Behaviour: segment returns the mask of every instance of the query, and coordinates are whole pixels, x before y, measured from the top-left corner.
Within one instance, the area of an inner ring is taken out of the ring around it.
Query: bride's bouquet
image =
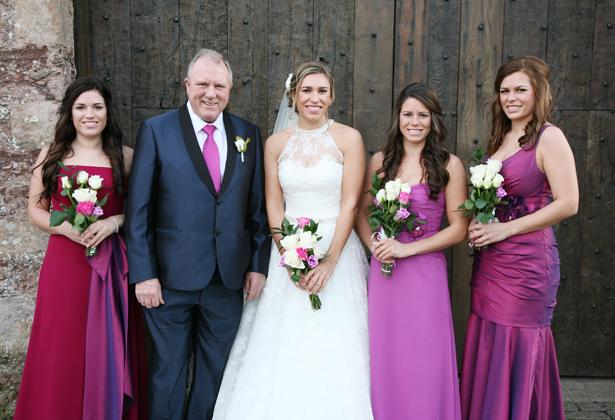
[[[97,196],[97,190],[101,188],[103,179],[97,175],[90,176],[87,172],[82,170],[72,174],[71,176],[61,176],[62,188],[61,195],[68,196],[71,202],[70,206],[61,205],[63,210],[56,210],[52,212],[50,219],[50,227],[55,227],[60,225],[67,219],[74,229],[79,230],[81,234],[90,225],[100,219],[103,214],[102,208],[107,201],[108,193],[105,197],[98,201]],[[95,247],[91,248],[86,248],[86,256],[90,257],[96,255],[97,251]],[[58,162],[59,166],[69,173],[75,169],[77,165],[71,167],[70,170],[62,163]]]
[[[366,208],[370,213],[368,217],[369,224],[374,232],[373,236],[379,240],[383,240],[398,237],[404,229],[411,231],[415,229],[415,224],[425,224],[426,220],[418,220],[416,214],[408,211],[411,194],[411,186],[406,183],[402,184],[400,179],[398,178],[393,181],[388,181],[381,190],[382,180],[378,178],[377,172],[374,172],[372,179],[372,188],[368,192],[374,197],[373,204]],[[382,263],[381,272],[384,277],[391,277],[392,265],[387,263]],[[419,225],[416,228],[420,229]]]
[[[285,217],[280,228],[275,227],[270,229],[274,232],[270,235],[282,234],[280,252],[282,248],[285,250],[281,258],[280,267],[286,267],[291,273],[291,279],[296,282],[300,282],[300,276],[306,274],[312,269],[319,265],[320,261],[327,257],[324,251],[319,247],[317,242],[323,238],[316,234],[318,228],[318,224],[309,218],[303,217],[299,217],[297,226],[293,225]],[[312,308],[315,311],[320,309],[322,305],[318,295],[315,293],[309,295]]]
[[[485,163],[485,157],[482,153],[482,147],[473,153],[471,160],[478,164],[470,168],[471,177],[468,185],[473,187],[470,197],[460,206],[457,211],[463,211],[463,218],[476,213],[478,223],[488,223],[499,222],[495,215],[496,207],[500,205],[505,205],[509,203],[501,199],[507,195],[503,187],[504,179],[500,172],[502,165],[500,161],[488,159]],[[479,250],[488,246],[475,248]]]

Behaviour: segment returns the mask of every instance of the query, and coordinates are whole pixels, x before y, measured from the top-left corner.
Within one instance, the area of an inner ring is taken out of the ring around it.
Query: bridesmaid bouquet
[[[50,227],[55,227],[61,225],[64,221],[68,220],[71,225],[82,233],[90,225],[98,220],[103,214],[103,207],[107,200],[108,194],[102,199],[98,201],[97,196],[97,190],[101,188],[103,179],[97,175],[90,176],[86,171],[78,171],[69,176],[61,176],[62,188],[61,195],[68,196],[71,202],[70,206],[61,205],[64,210],[56,210],[52,212],[50,219]],[[96,255],[97,251],[95,247],[91,248],[86,248],[86,256],[90,257]],[[77,164],[69,169],[62,163],[58,162],[59,166],[69,173],[75,169]]]
[[[280,242],[281,246],[285,251],[281,258],[280,267],[286,267],[291,273],[291,279],[299,283],[301,274],[305,275],[312,269],[316,267],[327,255],[316,243],[323,238],[316,235],[318,224],[311,219],[306,217],[299,217],[297,226],[293,225],[285,217],[280,228],[271,228],[273,232],[270,236],[277,234],[281,234],[283,238]],[[314,311],[321,309],[322,304],[318,294],[314,293],[309,295],[311,306]]]
[[[418,220],[416,214],[408,211],[410,199],[411,186],[406,183],[402,184],[399,178],[393,181],[388,181],[381,190],[382,180],[378,178],[377,172],[374,172],[372,179],[372,188],[368,192],[374,197],[373,204],[366,208],[370,213],[368,217],[369,224],[373,231],[378,240],[383,240],[391,238],[399,237],[401,232],[405,229],[409,231],[415,230],[415,224],[425,224],[426,220]],[[390,277],[393,265],[386,263],[382,263],[381,272],[384,277]],[[420,229],[419,225],[416,228]]]
[[[495,215],[497,205],[507,205],[508,201],[501,201],[507,194],[502,186],[504,179],[500,172],[502,165],[500,161],[488,159],[485,163],[485,157],[482,153],[482,147],[473,153],[471,160],[478,164],[470,169],[471,176],[469,186],[474,187],[470,196],[456,211],[463,211],[463,218],[476,213],[478,223],[488,223],[499,222]],[[477,247],[478,250],[486,247]]]

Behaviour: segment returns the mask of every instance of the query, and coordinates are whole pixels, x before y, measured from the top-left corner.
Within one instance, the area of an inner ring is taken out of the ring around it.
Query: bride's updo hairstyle
[[[384,174],[383,183],[397,178],[399,167],[404,156],[404,138],[400,129],[400,116],[403,104],[408,98],[414,98],[421,102],[429,111],[431,115],[431,125],[420,159],[424,178],[431,189],[429,198],[437,200],[439,193],[444,190],[449,180],[449,174],[446,168],[450,155],[449,151],[443,147],[448,134],[436,90],[432,87],[423,83],[413,83],[402,90],[397,99],[389,131],[387,142],[382,151],[383,155],[383,166],[376,172]]]
[[[104,82],[94,78],[85,77],[78,79],[68,87],[58,111],[59,116],[55,129],[54,139],[50,145],[46,158],[41,164],[41,176],[44,189],[39,196],[39,201],[50,198],[57,191],[57,178],[60,168],[57,162],[71,156],[73,152],[71,145],[76,137],[76,130],[73,122],[72,111],[73,104],[82,93],[95,90],[103,97],[107,114],[107,120],[106,125],[101,134],[102,138],[102,148],[104,153],[109,159],[111,164],[113,177],[115,181],[115,192],[119,195],[124,195],[125,191],[124,174],[123,139],[117,107],[113,101],[110,90]]]
[[[510,60],[499,68],[495,82],[495,95],[492,107],[492,122],[491,139],[489,143],[487,153],[492,156],[500,147],[505,135],[511,128],[511,121],[505,113],[500,102],[500,90],[503,79],[512,74],[522,72],[528,76],[535,93],[535,104],[533,117],[525,128],[525,134],[519,138],[518,143],[522,147],[529,143],[530,151],[535,145],[538,134],[543,125],[552,117],[555,110],[549,83],[550,69],[544,61],[532,56],[527,56]]]
[[[328,78],[330,85],[331,103],[335,99],[334,86],[334,79],[332,71],[326,66],[318,62],[307,62],[300,65],[292,74],[287,94],[288,106],[292,108],[295,113],[299,113],[295,103],[294,98],[296,96],[297,90],[301,85],[304,78],[311,74],[323,74]]]

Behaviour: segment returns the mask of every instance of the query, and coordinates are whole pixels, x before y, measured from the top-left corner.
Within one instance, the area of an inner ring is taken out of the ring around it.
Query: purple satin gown
[[[448,286],[447,265],[443,250],[396,260],[391,277],[385,279],[380,272],[381,263],[372,257],[368,286],[368,308],[370,339],[370,355],[372,390],[372,406],[375,420],[457,420],[461,419],[455,346]],[[439,231],[445,208],[445,193],[441,192],[437,201],[428,199],[430,189],[427,184],[419,184],[412,187],[409,211],[418,213],[421,219],[428,220],[423,231],[403,232],[397,240],[406,243],[427,238]]]
[[[563,404],[553,338],[550,327],[560,277],[557,244],[551,227],[510,237],[475,253],[471,286],[472,292],[472,308],[465,341],[461,381],[461,406],[464,420],[564,420]],[[502,224],[536,211],[548,205],[552,194],[546,176],[538,168],[535,155],[536,149],[525,148],[503,161],[501,173],[505,180],[503,186],[509,196],[506,200],[512,203],[495,213]],[[539,134],[536,146],[542,133],[548,126],[544,126]]]

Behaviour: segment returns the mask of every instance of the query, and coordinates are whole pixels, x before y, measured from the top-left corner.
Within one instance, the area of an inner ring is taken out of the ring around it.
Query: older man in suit
[[[248,301],[259,296],[265,284],[270,250],[270,241],[265,207],[263,155],[258,127],[225,111],[232,86],[232,73],[228,63],[218,52],[201,49],[190,63],[185,81],[189,101],[178,109],[144,121],[138,132],[126,208],[126,231],[131,284],[135,282],[137,298],[142,305],[154,342],[154,349],[149,369],[149,397],[150,419],[210,419],[226,362],[238,328],[243,307],[242,285]],[[190,395],[185,403],[190,342],[194,351],[194,364]],[[236,136],[249,142],[245,151],[239,151],[235,144]]]

